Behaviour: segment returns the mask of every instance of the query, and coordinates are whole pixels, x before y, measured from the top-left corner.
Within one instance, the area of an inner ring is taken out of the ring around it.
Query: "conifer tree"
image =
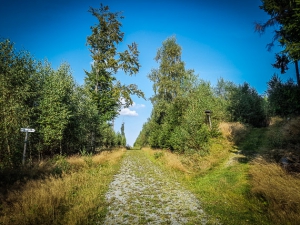
[[[255,30],[262,34],[269,27],[275,27],[275,34],[273,39],[270,44],[267,45],[269,51],[274,46],[274,42],[278,41],[283,48],[281,52],[276,54],[276,62],[272,65],[276,68],[281,69],[281,73],[285,73],[288,68],[288,64],[293,61],[296,71],[296,75],[298,86],[300,86],[300,77],[298,63],[300,59],[300,26],[299,22],[300,18],[300,1],[296,0],[262,0],[262,4],[260,8],[270,15],[270,19],[263,23],[256,23]]]

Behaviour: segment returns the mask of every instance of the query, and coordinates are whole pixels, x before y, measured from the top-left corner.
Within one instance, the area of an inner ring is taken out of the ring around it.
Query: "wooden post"
[[[211,130],[212,128],[212,127],[210,115],[206,115],[208,116],[208,120],[210,128]]]
[[[28,133],[26,130],[25,134],[26,132],[25,136],[24,147],[23,153],[22,164],[24,166],[25,165],[26,151],[26,147],[28,139]]]
[[[24,147],[23,152],[22,163],[23,167],[25,165],[26,153],[26,147],[28,140],[28,132],[35,132],[35,129],[27,128],[21,128],[21,132],[25,132],[26,134],[25,133]]]
[[[210,115],[212,112],[209,110],[205,110],[205,112],[207,119],[210,129],[212,129],[212,125]]]

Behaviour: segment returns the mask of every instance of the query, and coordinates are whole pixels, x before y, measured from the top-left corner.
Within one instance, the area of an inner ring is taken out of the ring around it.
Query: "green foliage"
[[[267,121],[267,117],[265,109],[265,100],[257,93],[255,89],[250,87],[248,83],[244,83],[244,84],[234,88],[233,89],[229,98],[230,102],[228,106],[228,110],[231,114],[232,121],[237,121],[250,124],[256,127],[266,126]]]
[[[121,146],[122,144],[122,136],[118,131],[116,135],[117,135],[116,145],[118,146]]]
[[[175,130],[171,133],[170,140],[171,145],[172,143],[172,148],[176,151],[181,153],[186,151],[187,149],[188,151],[187,145],[188,133],[185,129],[180,126],[179,126],[175,128]]]
[[[135,94],[139,97],[145,97],[135,84],[123,85],[115,77],[116,73],[121,70],[130,75],[137,74],[140,66],[138,60],[139,54],[136,43],[130,44],[125,52],[117,52],[118,45],[123,41],[124,33],[120,31],[121,25],[120,20],[123,19],[120,12],[114,13],[109,12],[109,7],[101,5],[100,9],[91,8],[90,12],[98,19],[99,23],[92,27],[92,33],[87,39],[87,43],[90,47],[94,63],[90,72],[86,72],[87,77],[83,86],[76,85],[73,79],[70,68],[67,63],[63,63],[57,70],[52,69],[48,62],[37,62],[25,51],[15,52],[14,45],[8,40],[0,41],[0,164],[1,168],[18,166],[21,162],[24,138],[24,133],[20,133],[20,128],[25,127],[35,128],[36,132],[30,135],[27,154],[31,160],[36,157],[40,160],[44,155],[63,154],[73,154],[83,150],[92,153],[97,149],[126,145],[123,123],[122,134],[115,134],[110,122],[117,116],[122,105],[128,106],[132,104],[131,95]]]
[[[211,138],[216,137],[221,133],[218,130],[218,124],[222,121],[231,120],[250,124],[254,126],[264,126],[267,122],[267,101],[257,93],[255,89],[250,87],[247,83],[237,86],[230,82],[225,81],[221,77],[215,88],[211,87],[210,83],[197,79],[192,70],[186,70],[184,64],[181,60],[181,48],[176,42],[175,36],[164,41],[162,46],[158,51],[155,59],[159,64],[159,69],[153,69],[148,77],[153,83],[154,96],[151,99],[153,106],[151,116],[148,121],[144,126],[135,143],[137,147],[149,146],[153,148],[159,148],[168,149],[182,153],[193,152],[198,152],[201,156],[209,153],[208,148]],[[204,111],[211,111],[209,118]]]
[[[256,23],[255,29],[260,33],[264,33],[267,27],[274,26],[276,28],[274,37],[271,43],[267,45],[269,51],[274,46],[274,42],[278,41],[281,46],[283,47],[283,51],[276,55],[276,62],[273,66],[281,69],[281,73],[286,73],[284,71],[288,69],[287,65],[290,61],[294,62],[296,69],[296,75],[298,86],[300,85],[300,77],[299,73],[298,62],[300,58],[300,34],[299,30],[300,8],[300,2],[296,0],[284,0],[280,1],[274,0],[262,0],[262,5],[259,7],[272,17],[264,23]]]
[[[53,159],[54,163],[55,161],[55,166],[53,170],[53,173],[56,175],[62,175],[60,174],[65,173],[67,172],[71,169],[71,165],[70,164],[67,160],[66,156],[62,155],[56,155]]]
[[[40,125],[39,129],[42,134],[45,145],[48,145],[51,151],[58,148],[60,149],[60,154],[62,154],[62,146],[63,136],[67,126],[68,126],[73,113],[71,108],[72,104],[72,98],[74,86],[74,82],[68,65],[62,64],[57,71],[50,71],[49,75],[45,79],[42,95],[42,98],[39,105],[40,117],[38,120],[39,125]]]
[[[270,114],[274,116],[276,115],[284,117],[294,115],[299,115],[300,111],[300,100],[299,98],[300,94],[300,90],[298,86],[293,83],[293,81],[289,80],[285,83],[283,83],[277,75],[274,75],[268,83],[268,88],[267,92],[268,96],[269,108]]]
[[[137,139],[134,145],[140,147],[149,145],[154,148],[163,148],[173,150],[179,152],[185,152],[191,150],[201,151],[205,155],[208,151],[206,147],[211,137],[216,134],[216,124],[221,120],[225,118],[225,108],[224,100],[220,97],[216,97],[214,92],[209,83],[197,79],[192,70],[186,70],[183,61],[181,61],[181,48],[176,42],[175,36],[164,41],[162,47],[157,51],[156,61],[160,63],[159,68],[152,70],[148,77],[153,83],[154,95],[151,99],[153,106],[151,117],[144,126]],[[209,128],[204,111],[208,109],[213,111],[212,118],[212,129]]]
[[[142,129],[139,134],[134,144],[134,147],[136,147],[140,148],[145,146],[149,146],[149,137],[150,127],[149,122],[145,123],[144,122]]]
[[[87,77],[84,79],[92,96],[92,98],[103,121],[111,121],[118,115],[118,111],[122,105],[121,99],[125,100],[125,105],[128,106],[133,103],[130,96],[134,94],[140,97],[144,97],[143,91],[142,93],[135,84],[125,85],[121,84],[116,78],[115,75],[119,70],[123,70],[126,74],[133,75],[138,73],[140,66],[138,59],[139,54],[136,43],[128,44],[128,49],[123,52],[117,52],[117,47],[123,40],[124,34],[120,29],[122,25],[120,21],[123,18],[120,12],[114,13],[110,12],[108,6],[104,6],[101,4],[100,9],[90,8],[89,12],[98,19],[99,23],[91,27],[92,33],[91,35],[87,37],[87,43],[90,47],[90,51],[94,61],[91,72],[86,72]]]
[[[50,64],[47,61],[43,63],[35,61],[27,52],[22,51],[18,52],[14,49],[14,45],[9,40],[5,40],[0,43],[0,138],[0,165],[1,169],[16,167],[20,165],[21,161],[24,142],[24,133],[20,132],[20,128],[27,127],[34,128],[37,132],[29,134],[29,141],[27,145],[27,158],[32,162],[35,158],[41,159],[46,155],[51,155],[59,153],[68,155],[85,151],[90,154],[98,148],[118,146],[118,134],[116,134],[108,121],[106,115],[100,113],[87,84],[80,86],[76,85],[73,79],[69,65],[64,63],[56,70],[52,69]],[[125,138],[119,138],[119,145],[126,144]],[[63,169],[61,168],[62,162],[57,168],[57,173],[61,173]]]
[[[197,87],[192,91],[188,97],[189,101],[185,113],[183,121],[183,127],[187,133],[186,135],[186,144],[189,149],[200,150],[207,153],[206,147],[212,134],[216,134],[215,129],[217,129],[217,125],[220,121],[224,120],[225,109],[220,98],[215,97],[213,90],[209,83],[200,80]],[[211,116],[212,125],[212,129],[210,129],[208,123],[206,115],[204,112],[208,109],[212,111]]]
[[[121,135],[120,133],[121,137],[120,136],[121,139],[120,146],[126,146],[126,142],[125,131],[125,126],[124,121],[121,126]]]
[[[164,154],[161,150],[160,152],[155,152],[154,154],[154,158],[157,159],[161,158]]]
[[[19,164],[21,158],[21,154],[24,139],[24,135],[20,131],[20,127],[26,127],[31,125],[30,117],[32,116],[32,112],[31,108],[34,103],[35,97],[35,90],[36,84],[34,79],[35,69],[35,63],[28,52],[23,51],[17,52],[14,48],[14,44],[8,40],[3,40],[0,44],[0,121],[0,163],[5,167]]]
[[[176,97],[183,95],[184,91],[186,91],[192,83],[190,82],[193,76],[193,71],[190,70],[186,71],[184,66],[184,62],[181,61],[181,48],[176,42],[176,37],[172,37],[164,41],[162,46],[157,52],[155,59],[160,64],[158,69],[152,69],[151,73],[148,75],[149,79],[153,82],[153,89],[155,94],[151,100],[153,104],[160,100],[168,102],[172,102]]]
[[[85,147],[84,149],[79,151],[80,155],[84,157],[87,156],[92,156],[92,154],[87,151],[86,151]]]

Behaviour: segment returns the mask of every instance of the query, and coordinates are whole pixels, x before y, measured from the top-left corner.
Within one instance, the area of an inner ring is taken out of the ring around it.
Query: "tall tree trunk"
[[[298,60],[296,60],[295,62],[294,60],[296,71],[296,75],[298,87],[300,87],[300,78],[299,71]]]

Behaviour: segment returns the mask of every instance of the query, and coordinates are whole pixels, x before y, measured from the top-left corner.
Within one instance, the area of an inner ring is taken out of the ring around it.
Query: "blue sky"
[[[168,37],[175,35],[178,43],[182,48],[182,59],[185,63],[187,69],[194,69],[200,78],[215,85],[220,76],[239,85],[246,81],[262,95],[266,90],[268,81],[274,73],[280,73],[270,65],[274,62],[274,54],[280,49],[276,46],[271,53],[266,50],[266,45],[271,41],[273,34],[271,29],[263,37],[254,32],[254,22],[263,22],[269,18],[267,14],[259,9],[260,0],[156,0],[149,1],[143,0],[106,0],[100,1],[86,0],[0,0],[0,38],[8,38],[15,43],[16,48],[28,50],[37,60],[47,59],[55,69],[63,62],[70,63],[76,83],[83,84],[85,75],[84,70],[90,71],[91,58],[86,41],[87,36],[91,34],[90,26],[97,24],[97,20],[88,12],[89,7],[99,8],[100,4],[108,5],[112,12],[122,11],[125,18],[122,22],[122,30],[125,34],[123,43],[118,48],[123,51],[127,45],[133,42],[137,42],[140,53],[139,61],[142,66],[137,76],[130,77],[121,73],[116,76],[125,84],[136,83],[143,91],[148,99],[153,95],[152,84],[147,77],[153,67],[157,69],[158,65],[154,60],[157,50]],[[115,122],[115,129],[120,132],[121,122],[125,122],[125,132],[128,144],[132,145],[150,114],[152,109],[151,102],[133,97],[135,103],[130,109],[125,109]],[[284,80],[290,77],[294,78],[294,70],[292,64],[287,74],[280,76]]]

